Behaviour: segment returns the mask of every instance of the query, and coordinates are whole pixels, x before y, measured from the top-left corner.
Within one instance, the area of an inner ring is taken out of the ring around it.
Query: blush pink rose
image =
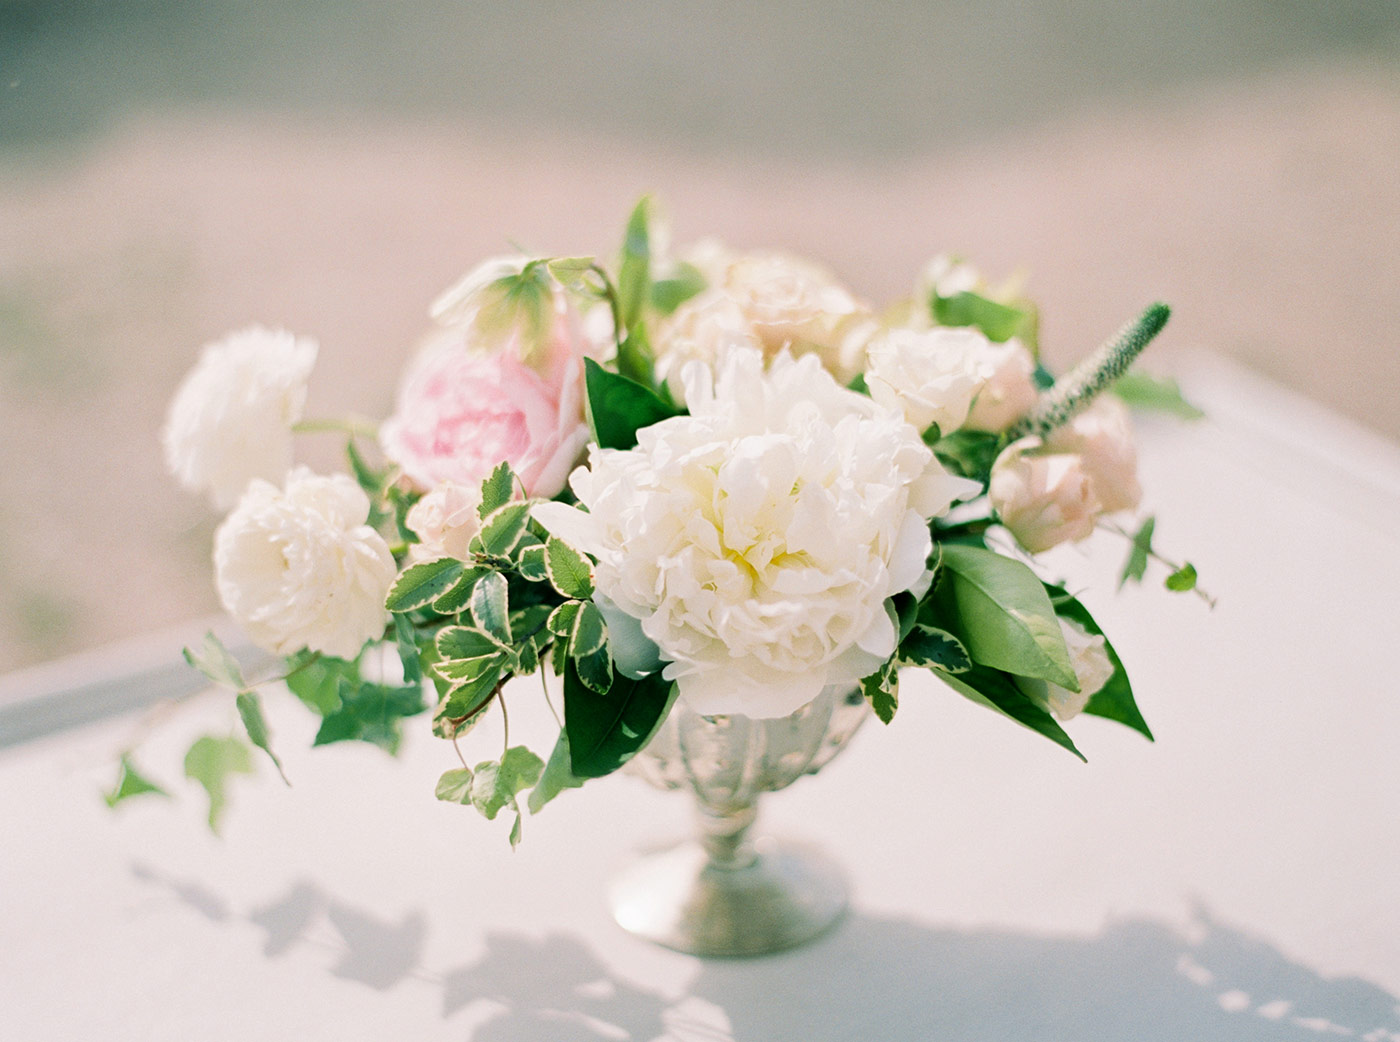
[[[381,426],[380,440],[385,453],[420,488],[431,489],[448,482],[473,489],[502,461],[509,462],[530,496],[551,498],[561,491],[590,436],[583,413],[583,359],[587,342],[573,313],[559,313],[546,349],[532,366],[522,362],[511,344],[491,354],[474,349],[469,342],[470,327],[454,327],[437,332],[410,365],[400,389],[395,414]]]

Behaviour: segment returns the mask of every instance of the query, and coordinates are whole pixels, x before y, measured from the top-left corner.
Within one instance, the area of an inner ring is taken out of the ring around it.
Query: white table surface
[[[1400,707],[1393,663],[1400,648],[1400,450],[1209,357],[1184,371],[1185,387],[1211,414],[1205,423],[1141,422],[1145,506],[1159,513],[1158,545],[1193,560],[1219,608],[1149,585],[1111,594],[1124,547],[1109,536],[1059,559],[1127,661],[1156,745],[1105,721],[1081,718],[1070,727],[1089,764],[921,679],[908,679],[894,725],[871,724],[824,773],[765,800],[761,828],[817,841],[845,861],[853,907],[838,929],[810,947],[760,960],[702,961],[637,942],[610,922],[603,902],[607,878],[635,848],[686,830],[687,801],[622,776],[564,796],[526,824],[522,849],[509,851],[505,824],[432,799],[436,775],[455,763],[450,747],[411,727],[398,762],[367,745],[306,749],[315,724],[284,692],[267,695],[276,740],[295,787],[283,788],[268,765],[235,789],[221,839],[203,829],[200,791],[179,779],[181,751],[195,733],[236,727],[230,698],[204,698],[179,710],[141,744],[140,763],[179,792],[179,801],[136,800],[110,813],[97,796],[141,721],[131,714],[0,750],[0,1038],[23,1040],[475,1039],[532,1042],[587,1040],[1121,1040],[1400,1039]],[[523,692],[514,698],[513,730],[547,753],[549,732]],[[468,743],[468,759],[492,756],[499,734],[484,726]]]

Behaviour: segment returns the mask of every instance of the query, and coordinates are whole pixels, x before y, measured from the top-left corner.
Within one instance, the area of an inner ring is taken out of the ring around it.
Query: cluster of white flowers
[[[979,486],[944,472],[913,428],[869,399],[840,387],[814,356],[779,356],[765,372],[762,355],[753,350],[730,353],[714,379],[706,365],[692,364],[685,372],[689,413],[643,429],[634,450],[593,450],[589,467],[575,471],[570,484],[588,513],[560,504],[542,504],[534,516],[557,534],[598,558],[597,587],[615,611],[637,620],[689,704],[701,714],[787,715],[831,684],[850,684],[875,671],[894,651],[896,632],[886,607],[888,597],[928,582],[929,520]]]

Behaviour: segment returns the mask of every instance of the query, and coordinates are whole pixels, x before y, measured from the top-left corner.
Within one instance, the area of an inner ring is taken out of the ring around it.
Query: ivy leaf
[[[1135,409],[1164,412],[1182,419],[1195,420],[1203,418],[1205,413],[1182,397],[1179,385],[1174,379],[1154,376],[1134,368],[1121,376],[1112,386],[1112,391],[1129,406]]]
[[[1193,565],[1189,561],[1166,577],[1165,584],[1166,588],[1175,592],[1185,592],[1193,590],[1196,586],[1197,580],[1197,572]]]
[[[933,314],[938,323],[945,326],[974,326],[994,342],[1004,342],[1017,334],[1027,319],[1027,311],[997,302],[971,291],[964,291],[948,297],[935,296],[933,300]]]
[[[861,680],[862,693],[880,720],[887,725],[892,721],[898,706],[898,675],[892,661],[885,663],[877,672]]]
[[[343,684],[341,691],[342,704],[339,709],[325,717],[313,742],[316,746],[351,740],[365,741],[376,745],[392,754],[396,753],[401,739],[400,719],[422,712],[426,708],[421,685],[394,686],[360,682],[356,684]]]
[[[325,657],[316,657],[297,664],[285,678],[286,685],[303,703],[323,717],[335,712],[341,705],[340,691],[342,679],[348,675],[358,676],[354,665],[342,660]]]
[[[1088,762],[1051,714],[1035,702],[1018,687],[1012,677],[1002,671],[974,665],[969,671],[956,675],[935,671],[936,676],[954,690],[973,701],[997,712],[1050,739],[1082,760]]]
[[[899,646],[899,659],[907,664],[924,667],[937,668],[950,673],[966,672],[972,664],[966,648],[956,637],[946,631],[923,623],[916,625]]]
[[[1114,648],[1099,625],[1082,603],[1058,586],[1045,584],[1057,611],[1063,617],[1080,625],[1090,634],[1104,637],[1104,650],[1113,667],[1113,673],[1101,689],[1090,697],[1082,712],[1116,721],[1138,732],[1152,742],[1154,738],[1136,703],[1127,672]]]
[[[184,761],[184,772],[187,777],[199,783],[205,790],[209,799],[208,823],[211,830],[217,833],[226,803],[226,782],[232,774],[253,774],[252,758],[247,745],[235,737],[218,738],[207,735],[195,741],[186,754]]]
[[[386,608],[391,612],[404,612],[425,606],[444,594],[461,576],[466,567],[463,562],[452,558],[441,558],[411,566],[403,571],[393,582],[386,599]]]
[[[1140,582],[1145,574],[1150,552],[1155,525],[1155,516],[1148,516],[1144,521],[1132,539],[1132,544],[1119,581],[1120,590],[1128,581]]]
[[[1044,679],[1076,692],[1080,688],[1050,599],[1037,575],[1021,562],[980,547],[949,543],[943,545],[943,580],[936,589],[936,617],[928,620],[930,625],[948,630],[963,643],[974,662],[1021,676]]]
[[[463,767],[449,770],[441,775],[435,787],[435,795],[438,800],[465,805],[470,802],[473,773],[470,769]]]
[[[509,646],[511,639],[508,599],[508,583],[504,575],[497,572],[489,572],[478,580],[473,590],[470,602],[470,615],[479,628],[504,646]]]
[[[607,369],[591,358],[584,358],[589,421],[595,439],[600,448],[630,449],[636,445],[636,432],[661,420],[680,414],[680,410],[669,405],[647,386]]]
[[[489,820],[493,820],[504,807],[517,808],[516,800],[519,793],[537,783],[545,766],[544,761],[524,746],[514,746],[507,749],[500,761],[487,761],[476,766],[469,799],[478,811]]]
[[[570,768],[573,774],[584,778],[602,777],[620,768],[648,742],[669,711],[676,697],[678,687],[658,672],[637,680],[615,674],[608,693],[600,695],[584,684],[570,660],[564,674],[564,711],[570,751]]]
[[[483,521],[494,511],[510,502],[514,493],[515,476],[508,462],[502,461],[483,482],[481,488],[481,502],[478,507],[478,517]]]
[[[102,794],[106,805],[110,808],[131,797],[146,794],[154,794],[169,798],[169,793],[158,785],[141,774],[132,761],[129,754],[123,753],[120,759],[119,771],[117,781],[112,790]]]
[[[273,751],[270,744],[270,735],[262,709],[261,700],[255,691],[241,691],[236,698],[236,706],[249,738],[255,746],[264,751],[274,764],[284,783],[290,785],[280,760]]]
[[[595,592],[592,567],[586,557],[564,541],[551,535],[545,543],[545,566],[550,583],[562,596],[578,600],[587,600]]]
[[[530,793],[527,805],[531,814],[536,814],[564,790],[581,787],[587,779],[575,775],[572,770],[567,731],[562,729],[540,779]]]
[[[211,630],[197,648],[183,648],[183,655],[187,662],[214,683],[240,690],[246,690],[249,686],[245,681],[238,662]]]

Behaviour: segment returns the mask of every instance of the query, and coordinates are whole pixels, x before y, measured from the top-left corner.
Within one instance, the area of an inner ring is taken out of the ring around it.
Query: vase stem
[[[748,834],[757,816],[756,802],[717,807],[701,801],[698,814],[702,844],[711,865],[718,869],[731,870],[744,868],[752,864],[757,856]]]

